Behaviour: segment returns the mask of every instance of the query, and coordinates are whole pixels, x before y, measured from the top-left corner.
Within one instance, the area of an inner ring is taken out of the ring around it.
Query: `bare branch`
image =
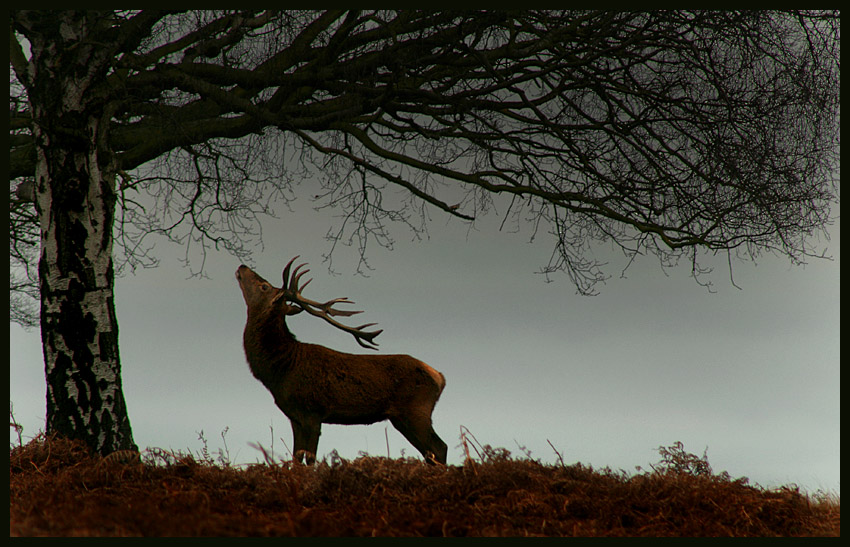
[[[256,192],[287,193],[289,179],[320,174],[329,203],[342,207],[343,226],[331,238],[360,233],[365,218],[376,240],[391,242],[383,223],[401,223],[416,232],[410,214],[430,208],[471,223],[483,214],[487,201],[476,196],[506,194],[516,198],[515,219],[526,213],[532,232],[552,234],[554,255],[544,272],[565,271],[584,293],[605,276],[585,255],[592,240],[612,241],[626,252],[654,255],[667,264],[696,250],[731,251],[750,260],[762,252],[778,252],[797,262],[821,254],[810,250],[809,240],[830,226],[829,207],[837,198],[840,19],[833,11],[504,11],[450,12],[401,10],[324,11],[198,11],[104,13],[96,32],[116,60],[101,86],[92,89],[115,113],[107,138],[123,171],[142,170],[146,186],[183,201],[167,205],[165,215],[137,210],[133,220],[172,235],[177,227],[197,223],[190,231],[200,239],[173,238],[227,246],[231,231],[216,232],[208,214],[215,210],[232,222],[240,210],[245,217],[236,232],[259,234],[258,215],[274,211],[270,205],[238,207],[218,197],[251,180],[267,181]],[[11,177],[33,175],[36,157],[25,109],[16,107],[10,130]],[[298,146],[303,160],[273,167],[274,177],[260,175],[252,157],[239,158],[243,138],[269,150]],[[381,187],[376,180],[400,187],[412,197],[405,212],[380,209],[375,198]],[[180,160],[194,175],[190,184],[162,159],[206,149],[204,161]],[[342,199],[350,173],[368,179],[354,199]],[[21,47],[13,37],[12,63],[27,88]],[[217,179],[224,162],[240,175]],[[182,183],[200,193],[183,192]]]

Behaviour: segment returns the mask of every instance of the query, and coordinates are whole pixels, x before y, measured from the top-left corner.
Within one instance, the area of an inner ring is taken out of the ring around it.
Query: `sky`
[[[309,264],[313,279],[304,296],[320,301],[348,295],[363,312],[353,323],[378,322],[380,353],[408,353],[443,372],[448,382],[433,415],[434,428],[449,447],[449,464],[460,465],[465,456],[460,437],[466,431],[470,451],[485,444],[548,463],[575,463],[634,473],[660,461],[658,448],[682,441],[685,451],[707,457],[715,472],[724,471],[769,489],[792,483],[809,492],[840,492],[840,232],[838,222],[830,229],[831,239],[820,243],[833,258],[795,267],[782,257],[764,256],[756,263],[733,262],[733,286],[725,255],[716,259],[712,293],[689,278],[689,265],[663,271],[654,257],[642,256],[624,273],[624,257],[602,244],[595,249],[611,276],[595,296],[579,296],[565,275],[555,275],[549,284],[537,272],[549,259],[552,243],[540,237],[529,243],[530,233],[501,231],[498,210],[476,223],[475,230],[434,210],[428,237],[418,242],[402,228],[394,229],[395,248],[369,247],[369,276],[356,275],[357,250],[338,246],[333,256],[333,275],[321,258],[330,248],[324,238],[334,211],[315,211],[303,197],[275,218],[263,219],[264,246],[256,249],[249,266],[277,286],[283,266],[296,254]],[[224,253],[208,255],[203,279],[192,279],[180,262],[184,249],[162,241],[155,250],[161,266],[118,277],[115,288],[124,392],[137,445],[198,454],[204,446],[215,455],[221,450],[233,464],[264,461],[257,444],[281,458],[290,458],[292,435],[289,422],[247,367],[241,343],[246,311],[234,274],[240,261]],[[45,389],[39,332],[10,324],[10,407],[26,441],[44,428]],[[360,454],[421,457],[387,421],[369,426],[324,425],[319,443],[320,459],[333,451],[351,460]],[[352,353],[366,353],[351,336],[303,313],[287,321],[297,338]],[[10,427],[10,444],[18,437]]]

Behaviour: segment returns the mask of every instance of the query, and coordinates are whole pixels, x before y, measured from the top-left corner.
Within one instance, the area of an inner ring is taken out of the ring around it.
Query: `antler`
[[[351,327],[343,324],[334,319],[333,316],[350,316],[363,312],[334,309],[333,306],[338,303],[354,304],[347,297],[337,298],[321,303],[303,297],[301,293],[306,286],[311,282],[312,278],[308,280],[299,286],[300,279],[310,270],[299,271],[306,263],[301,264],[295,267],[290,276],[290,269],[293,263],[300,255],[289,261],[283,271],[282,297],[297,304],[305,311],[324,320],[338,328],[353,335],[358,343],[363,347],[369,349],[377,349],[377,344],[372,340],[383,331],[381,330],[367,332],[362,329],[378,324],[374,323],[365,324],[358,327]]]

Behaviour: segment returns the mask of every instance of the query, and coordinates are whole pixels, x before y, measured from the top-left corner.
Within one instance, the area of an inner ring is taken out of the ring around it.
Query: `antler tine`
[[[384,331],[382,329],[371,332],[362,332],[361,329],[378,324],[376,323],[368,323],[355,328],[358,331],[359,335],[355,335],[355,338],[360,345],[368,349],[377,349],[377,343],[373,341],[374,338]],[[369,345],[362,340],[366,339]]]
[[[291,270],[291,278],[290,273],[291,265],[299,256],[295,256],[286,266],[283,272],[283,288],[286,299],[295,303],[305,311],[326,321],[339,329],[352,334],[360,345],[368,349],[377,349],[377,344],[373,339],[384,330],[383,329],[372,332],[365,332],[361,329],[377,324],[372,322],[358,327],[350,327],[335,320],[332,316],[341,316],[346,317],[361,313],[362,311],[333,309],[333,306],[338,303],[354,304],[346,297],[335,298],[323,303],[318,302],[305,298],[301,293],[306,286],[311,282],[312,278],[299,287],[300,279],[311,270],[298,271],[307,264],[303,263]]]
[[[283,289],[293,296],[297,296],[303,288],[307,286],[312,279],[304,283],[299,289],[298,284],[301,277],[310,271],[309,269],[299,272],[302,267],[306,266],[307,263],[300,264],[291,270],[292,263],[301,255],[296,255],[287,264],[283,271],[282,277],[283,283]],[[291,271],[291,278],[290,275],[290,269]]]
[[[377,349],[378,344],[374,342],[374,338],[384,331],[382,329],[371,332],[364,332],[361,330],[367,327],[376,325],[378,323],[368,323],[351,329],[349,332],[354,336],[359,345],[368,349]]]
[[[370,323],[362,325],[358,327],[352,327],[342,324],[331,317],[332,314],[326,312],[320,308],[317,310],[310,306],[303,306],[303,309],[312,315],[319,317],[334,326],[353,335],[358,343],[362,346],[369,349],[377,349],[377,343],[372,340],[384,330],[381,330],[370,332],[361,331],[367,327],[375,325],[378,323]],[[363,340],[367,340],[370,345],[367,345]]]
[[[298,288],[298,293],[300,294],[307,285],[311,282],[312,282],[313,278],[310,278],[302,285]],[[303,273],[306,273],[310,270],[308,270]]]
[[[284,268],[282,276],[283,280],[283,289],[287,288],[289,279],[290,270],[292,263],[301,255],[297,255],[291,259]]]
[[[319,305],[327,314],[334,316],[342,316],[347,317],[364,312],[361,310],[345,310],[333,309],[332,306],[337,303],[354,304],[354,302],[345,297],[339,297],[341,298],[336,298]]]
[[[306,266],[306,263],[302,263],[297,266],[293,269],[289,288],[296,294],[300,292],[298,285],[301,277],[302,277],[310,271],[309,269],[299,272],[302,267]]]
[[[300,268],[307,265],[306,263],[302,263],[295,268],[292,273],[292,278],[290,286],[298,295],[301,291],[312,279],[311,279],[304,283],[304,285],[299,287],[300,279],[310,271],[309,269],[299,272]]]

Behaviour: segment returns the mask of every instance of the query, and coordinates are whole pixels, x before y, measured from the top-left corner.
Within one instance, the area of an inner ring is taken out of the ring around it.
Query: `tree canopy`
[[[587,252],[592,243],[611,239],[629,254],[650,252],[669,264],[686,255],[698,274],[698,251],[730,251],[748,257],[775,250],[798,262],[810,254],[809,238],[827,225],[838,154],[839,55],[838,14],[833,12],[654,11],[650,12],[452,11],[166,11],[88,12],[86,37],[106,58],[103,80],[90,91],[108,108],[109,144],[123,173],[146,165],[144,174],[122,179],[123,220],[141,229],[118,238],[138,253],[143,233],[156,232],[214,242],[244,255],[243,238],[257,231],[256,214],[270,211],[268,196],[283,195],[309,164],[325,174],[324,203],[344,208],[352,221],[343,229],[361,240],[381,239],[386,221],[407,221],[426,204],[469,222],[488,209],[495,193],[512,196],[510,216],[551,234],[555,251],[545,271],[567,271],[580,292],[589,293],[606,274]],[[19,96],[11,101],[11,179],[33,175],[35,157],[28,132],[28,103]],[[36,38],[15,22],[35,15],[13,14],[12,67],[28,90],[25,53],[13,37]],[[412,200],[386,210],[378,194],[387,181],[408,191]],[[143,190],[158,198],[154,213],[136,207],[129,190]],[[38,21],[39,32],[51,32],[60,20],[48,14]]]

